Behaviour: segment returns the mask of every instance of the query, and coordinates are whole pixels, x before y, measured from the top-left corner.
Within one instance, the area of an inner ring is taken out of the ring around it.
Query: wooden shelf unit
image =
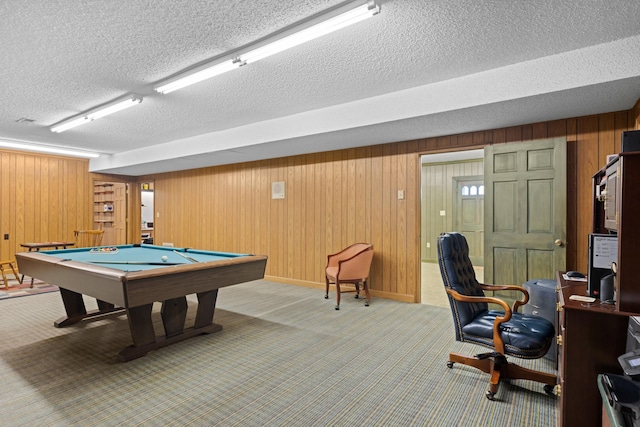
[[[616,234],[618,238],[618,250],[617,271],[615,283],[616,297],[616,309],[622,311],[640,313],[640,263],[637,259],[637,246],[640,241],[640,152],[625,152],[618,155],[593,176],[593,233],[609,233]]]
[[[93,213],[95,229],[105,230],[102,241],[102,245],[110,245],[115,244],[114,215],[114,194],[113,183],[94,181],[94,204]]]

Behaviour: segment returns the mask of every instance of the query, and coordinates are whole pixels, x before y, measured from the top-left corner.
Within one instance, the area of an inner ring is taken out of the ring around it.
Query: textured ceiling
[[[0,4],[0,95],[0,139],[78,148],[105,153],[91,162],[91,170],[136,175],[458,133],[631,108],[640,97],[640,2],[636,0],[515,1],[441,0],[380,0],[381,14],[348,28],[171,94],[161,95],[152,90],[154,84],[186,68],[240,48],[343,2],[335,0],[263,0],[241,1],[217,0],[3,0]],[[129,93],[145,96],[140,105],[57,135],[48,126]]]

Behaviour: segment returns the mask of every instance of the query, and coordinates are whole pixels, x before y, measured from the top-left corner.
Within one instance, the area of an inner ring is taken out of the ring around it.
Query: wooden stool
[[[14,266],[14,261],[0,261],[0,272],[5,286],[5,290],[9,288],[8,282],[5,273],[5,266],[7,266],[8,265],[11,269],[13,274],[20,284],[22,284],[22,280],[18,274],[16,269]]]

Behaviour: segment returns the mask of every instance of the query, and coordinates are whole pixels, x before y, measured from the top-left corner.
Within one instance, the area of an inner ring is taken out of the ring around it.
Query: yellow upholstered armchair
[[[373,257],[373,245],[366,243],[356,243],[335,254],[328,255],[327,265],[325,271],[326,288],[325,299],[328,299],[329,287],[332,282],[336,287],[337,297],[336,310],[340,310],[340,297],[342,292],[356,292],[356,298],[359,298],[360,285],[362,284],[366,297],[365,306],[369,306],[370,297],[368,281],[370,269]],[[345,291],[341,289],[341,284],[351,284],[355,285],[355,290],[351,290]]]

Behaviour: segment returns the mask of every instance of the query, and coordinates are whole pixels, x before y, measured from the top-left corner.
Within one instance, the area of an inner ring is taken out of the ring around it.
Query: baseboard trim
[[[270,281],[287,284],[301,286],[323,290],[324,291],[326,285],[323,283],[300,280],[266,275],[265,274],[264,279]],[[392,293],[388,292],[370,289],[371,297],[375,297],[404,302],[413,303],[419,302],[414,295]]]

